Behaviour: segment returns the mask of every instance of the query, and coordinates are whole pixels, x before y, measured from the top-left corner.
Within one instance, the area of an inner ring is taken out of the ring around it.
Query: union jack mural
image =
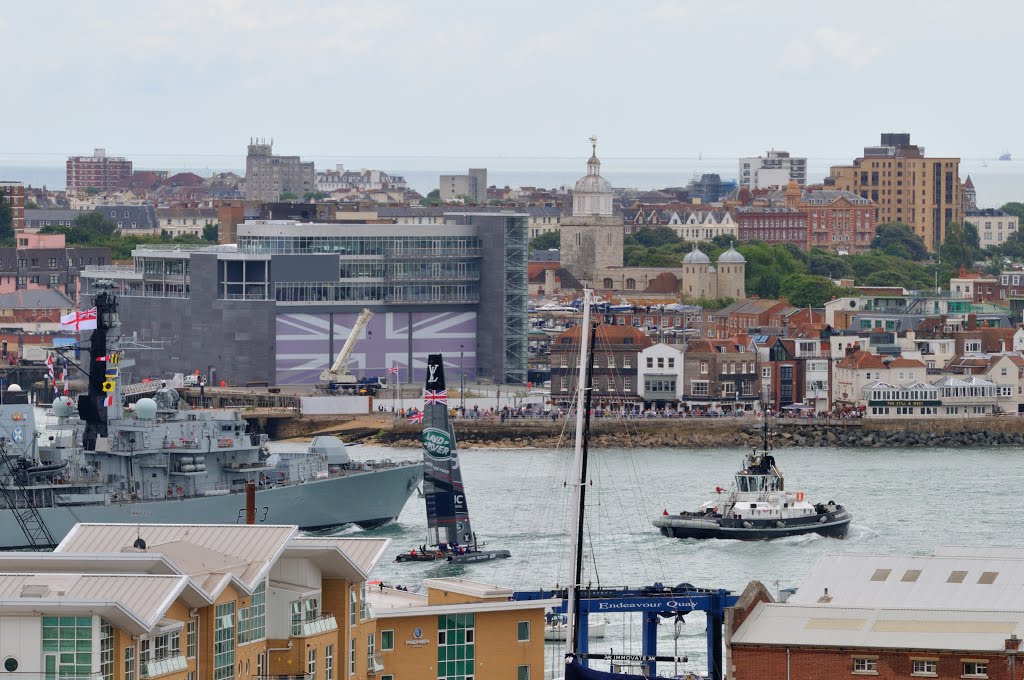
[[[375,314],[356,345],[349,362],[349,370],[358,377],[385,376],[391,367],[398,365],[402,383],[420,383],[425,379],[427,355],[441,352],[447,366],[458,375],[460,360],[460,345],[464,347],[462,361],[466,380],[474,380],[476,376],[476,344],[477,316],[475,311],[429,313],[389,312]],[[329,347],[331,314],[278,314],[276,318],[276,383],[285,385],[318,383],[320,373],[330,365],[341,349],[358,315],[354,313],[333,314],[334,335],[333,347]],[[410,347],[412,362],[410,371]]]

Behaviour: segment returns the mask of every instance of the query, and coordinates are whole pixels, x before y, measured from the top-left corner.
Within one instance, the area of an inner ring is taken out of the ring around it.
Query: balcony
[[[158,655],[152,655],[148,660],[144,660],[140,665],[140,677],[145,678],[154,678],[172,673],[176,673],[187,670],[188,664],[186,659],[180,652],[176,654]]]
[[[333,631],[338,628],[334,614],[327,613],[312,619],[306,619],[300,622],[292,623],[291,630],[291,637],[307,637]]]
[[[382,658],[380,652],[375,652],[367,657],[367,675],[375,675],[381,673],[384,669]]]

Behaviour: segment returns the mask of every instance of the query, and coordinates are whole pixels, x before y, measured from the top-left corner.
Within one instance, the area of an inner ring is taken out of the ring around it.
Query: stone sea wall
[[[936,422],[892,423],[805,421],[785,421],[773,424],[773,447],[939,447],[962,448],[989,446],[1024,446],[1024,418],[1007,417]],[[683,448],[749,448],[761,446],[761,432],[752,418],[747,420],[597,421],[592,427],[591,445],[595,447],[636,448],[678,447]],[[527,422],[485,423],[456,420],[456,434],[461,447],[521,448],[525,447],[548,448],[573,445],[572,430],[562,420],[555,423]],[[420,429],[396,423],[362,439],[366,443],[394,446],[419,447]]]

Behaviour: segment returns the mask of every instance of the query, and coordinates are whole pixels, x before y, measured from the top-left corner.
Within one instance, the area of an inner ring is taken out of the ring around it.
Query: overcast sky
[[[274,137],[277,153],[328,156],[580,157],[588,135],[598,133],[602,157],[752,156],[774,146],[814,158],[853,158],[883,130],[906,131],[931,154],[991,158],[1008,149],[1024,156],[1019,68],[1022,63],[1024,4],[1018,0],[870,0],[859,2],[720,0],[634,2],[267,2],[261,0],[85,3],[51,1],[7,3],[0,17],[0,154],[84,154],[101,145],[114,154],[243,155],[250,136]]]

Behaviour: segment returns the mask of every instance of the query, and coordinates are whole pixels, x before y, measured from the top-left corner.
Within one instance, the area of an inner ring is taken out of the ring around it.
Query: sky
[[[1016,0],[866,0],[857,3],[792,0],[691,0],[640,2],[453,2],[208,0],[71,2],[50,1],[8,4],[0,15],[0,63],[4,63],[0,107],[0,162],[91,152],[94,146],[120,156],[242,157],[250,137],[274,138],[276,153],[312,156],[577,158],[586,153],[589,135],[598,134],[602,158],[739,157],[780,148],[812,158],[854,158],[883,131],[907,132],[931,154],[990,159],[1007,150],[1024,157],[1017,69],[1023,61],[1024,4]]]

